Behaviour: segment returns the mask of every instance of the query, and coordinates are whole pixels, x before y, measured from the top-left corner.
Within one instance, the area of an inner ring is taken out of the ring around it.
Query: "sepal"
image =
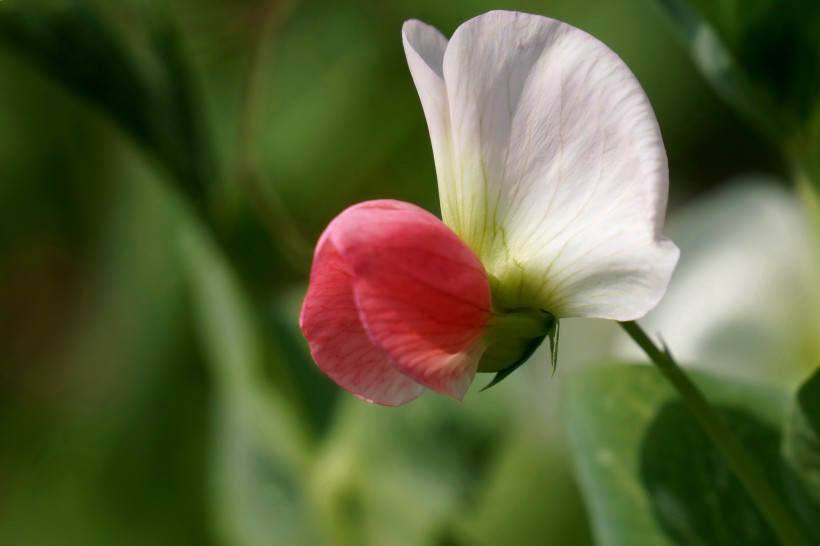
[[[513,311],[500,315],[496,315],[491,322],[486,335],[488,347],[478,366],[478,372],[497,372],[492,381],[481,390],[483,391],[499,383],[526,362],[542,344],[545,339],[550,339],[551,363],[554,371],[557,364],[557,346],[559,326],[559,319],[546,311],[526,309]]]

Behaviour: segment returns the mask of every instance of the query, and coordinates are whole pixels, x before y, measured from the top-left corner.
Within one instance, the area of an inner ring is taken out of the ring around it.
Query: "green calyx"
[[[478,364],[478,372],[496,372],[495,378],[485,389],[495,385],[528,360],[545,339],[549,337],[552,350],[552,364],[554,369],[557,349],[558,327],[559,321],[554,315],[540,309],[522,308],[493,314],[486,333],[487,349]]]

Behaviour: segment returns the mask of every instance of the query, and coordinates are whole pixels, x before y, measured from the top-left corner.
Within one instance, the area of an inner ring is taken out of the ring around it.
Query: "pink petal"
[[[339,385],[358,397],[370,402],[394,406],[403,404],[416,398],[424,391],[423,387],[401,373],[388,359],[382,349],[373,344],[361,322],[353,293],[353,277],[328,236],[332,223],[318,242],[312,269],[310,283],[300,316],[300,325],[310,347],[312,355],[320,369]]]
[[[474,252],[435,216],[414,205],[397,201],[383,200],[363,203],[348,209],[333,222],[326,232],[352,275],[353,286],[361,320],[372,341],[385,352],[399,370],[420,384],[438,392],[461,399],[475,376],[477,363],[484,350],[481,338],[490,316],[490,290],[486,271]]]

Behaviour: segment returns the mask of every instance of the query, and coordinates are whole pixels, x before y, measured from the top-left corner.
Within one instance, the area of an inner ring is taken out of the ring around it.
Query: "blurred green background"
[[[561,19],[592,33],[618,53],[638,76],[655,108],[667,147],[671,169],[670,211],[744,172],[785,173],[776,152],[714,95],[695,70],[660,5],[649,0],[478,1],[464,2],[361,0],[227,1],[5,2],[0,27],[0,545],[239,544],[584,544],[592,541],[585,511],[566,459],[557,413],[564,378],[576,367],[607,354],[611,329],[591,321],[568,330],[557,375],[536,361],[488,393],[471,392],[462,405],[428,393],[416,403],[397,409],[370,407],[341,392],[312,364],[296,324],[314,240],[331,218],[348,205],[370,198],[396,198],[438,211],[433,161],[423,115],[405,60],[399,32],[404,19],[420,18],[449,35],[462,21],[491,9],[515,9]],[[24,36],[47,36],[39,19],[13,19],[14,8],[32,9],[61,29],[39,57]]]

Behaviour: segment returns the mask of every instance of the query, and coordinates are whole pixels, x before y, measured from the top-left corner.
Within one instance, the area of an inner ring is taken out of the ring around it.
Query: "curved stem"
[[[257,141],[262,113],[266,74],[269,69],[273,34],[295,8],[298,0],[284,1],[270,1],[263,3],[258,18],[258,25],[251,50],[251,56],[245,79],[242,100],[238,116],[237,140],[235,158],[234,177],[246,192],[262,223],[272,240],[280,243],[284,256],[294,268],[304,272],[308,271],[313,247],[302,235],[291,216],[275,191],[267,184],[259,167],[257,152]]]
[[[777,534],[784,545],[791,546],[800,546],[809,544],[791,514],[783,508],[783,503],[764,477],[759,468],[698,388],[689,378],[672,357],[666,348],[660,350],[635,321],[619,323],[629,336],[637,343],[661,372],[672,384],[717,449],[721,453],[756,505]]]

